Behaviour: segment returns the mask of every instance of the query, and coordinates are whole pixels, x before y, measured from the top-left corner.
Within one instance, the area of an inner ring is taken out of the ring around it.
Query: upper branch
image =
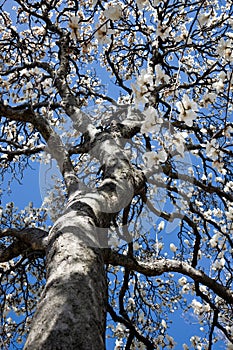
[[[114,266],[120,265],[130,270],[136,271],[143,274],[147,276],[157,276],[162,274],[166,272],[176,272],[181,273],[191,278],[196,282],[199,282],[211,289],[215,293],[220,297],[224,299],[228,303],[233,304],[233,293],[227,288],[217,282],[213,279],[208,276],[203,272],[194,268],[187,263],[183,261],[174,260],[166,259],[156,260],[148,262],[141,262],[124,255],[119,254],[116,252],[106,249],[104,252],[104,256],[105,262]]]
[[[1,100],[0,102],[0,115],[1,115],[10,120],[14,120],[33,124],[34,126],[40,133],[47,143],[49,148],[48,150],[51,154],[54,159],[56,159],[67,186],[68,192],[72,192],[78,188],[78,184],[76,175],[75,175],[72,163],[70,159],[69,154],[62,142],[60,137],[53,129],[48,120],[34,112],[31,108],[24,108],[20,109],[15,107],[6,106]]]

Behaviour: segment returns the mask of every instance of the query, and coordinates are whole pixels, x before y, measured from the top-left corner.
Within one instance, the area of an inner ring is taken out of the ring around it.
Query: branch
[[[2,100],[0,100],[0,116],[2,116],[8,118],[8,119],[22,122],[27,123],[25,122],[32,123],[33,125],[34,114],[33,110],[32,110],[29,108],[21,108],[11,107],[7,105],[4,104]]]
[[[6,154],[13,157],[13,156],[24,155],[30,155],[38,153],[44,150],[45,150],[45,145],[39,145],[41,146],[37,146],[30,149],[30,148],[19,149],[15,150],[10,150],[2,149],[0,146],[0,152],[4,154]],[[5,140],[2,141],[5,142]]]
[[[44,230],[37,228],[26,228],[22,230],[12,229],[5,229],[0,232],[0,238],[9,237],[16,238],[10,245],[6,246],[3,244],[1,244],[0,249],[0,262],[5,262],[10,260],[26,252],[39,251],[45,252],[47,244],[47,240],[48,232]]]
[[[130,270],[136,271],[143,274],[147,276],[157,276],[162,274],[166,272],[177,272],[187,276],[211,289],[215,293],[229,304],[233,304],[233,295],[232,291],[217,282],[213,279],[208,276],[203,272],[194,268],[190,265],[183,261],[164,259],[147,262],[141,262],[124,255],[119,254],[109,249],[104,249],[103,252],[105,262],[114,266],[120,265]]]
[[[68,192],[72,193],[73,191],[77,190],[78,186],[78,181],[74,171],[74,169],[68,153],[59,135],[55,132],[47,119],[36,113],[32,109],[28,108],[24,109],[20,109],[4,105],[0,99],[0,116],[4,116],[10,120],[14,120],[24,122],[24,123],[28,122],[34,125],[37,130],[39,131],[49,147],[49,151],[54,159],[56,159],[61,172],[63,176],[67,186]]]
[[[107,306],[107,310],[108,312],[111,316],[114,322],[119,322],[125,325],[139,341],[143,342],[147,347],[148,350],[152,350],[156,348],[154,346],[153,344],[148,338],[144,337],[132,323],[124,318],[118,315],[117,314],[114,310],[113,307],[108,304]]]

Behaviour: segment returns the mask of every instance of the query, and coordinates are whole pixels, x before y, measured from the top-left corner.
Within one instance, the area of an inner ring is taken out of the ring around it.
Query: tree
[[[217,349],[220,341],[225,342],[227,349],[233,349],[233,327],[232,321],[233,299],[232,289],[233,217],[232,141],[233,123],[232,118],[233,8],[231,0],[115,0],[111,1],[39,0],[14,0],[11,12],[7,7],[10,2],[5,0],[0,6],[0,52],[1,178],[4,188],[16,181],[20,182],[28,168],[37,163],[48,164],[42,178],[50,188],[41,208],[35,208],[31,201],[25,209],[17,209],[17,203],[9,202],[1,208],[1,244],[0,249],[2,345],[5,350],[11,344],[20,347],[28,337],[24,349],[105,349],[106,324],[108,335],[115,338],[115,349],[172,349],[177,341],[169,334],[174,310],[179,309],[198,320],[202,328],[202,335],[194,333],[183,349]],[[60,178],[52,171],[58,166]]]

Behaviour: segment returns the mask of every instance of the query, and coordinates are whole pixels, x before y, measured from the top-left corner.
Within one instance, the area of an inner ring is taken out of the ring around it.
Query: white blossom
[[[129,312],[133,312],[135,309],[135,302],[133,298],[129,298],[128,301],[127,309]]]
[[[187,278],[183,276],[184,277],[181,277],[178,281],[178,282],[180,286],[184,286],[187,282]]]
[[[167,334],[166,333],[166,338],[168,341],[169,342],[168,347],[169,349],[173,349],[175,347],[176,343],[173,338],[174,337],[172,337]]]
[[[217,233],[214,235],[213,236],[210,240],[209,242],[212,248],[214,248],[218,245],[218,241],[220,237],[220,233]]]
[[[146,116],[146,117],[141,127],[141,133],[145,133],[146,134],[150,133],[154,133],[160,130],[160,122],[157,110],[154,108],[150,106],[142,113]]]
[[[77,16],[71,16],[69,20],[69,27],[73,30],[78,29],[79,27],[79,17]]]
[[[148,4],[148,0],[136,0],[136,3],[139,9],[140,10],[144,9]]]
[[[198,18],[198,22],[201,27],[206,26],[212,25],[211,24],[211,19],[210,21],[211,16],[211,12],[209,11],[210,12],[205,12],[200,14]]]
[[[105,25],[103,25],[96,31],[95,36],[98,41],[101,45],[110,43],[111,40],[110,39],[109,35],[113,34],[116,32],[112,29],[109,29],[106,23]]]
[[[124,337],[124,333],[126,328],[123,324],[119,323],[118,322],[114,331],[114,335],[118,337],[118,338],[122,338]]]
[[[111,20],[114,21],[119,20],[121,18],[122,14],[122,10],[120,5],[118,4],[114,4],[116,5],[111,5],[106,9],[104,10],[104,14],[106,18]]]
[[[30,80],[26,85],[26,90],[30,90],[33,89],[33,85]]]
[[[115,341],[115,345],[114,350],[121,350],[123,345],[123,343],[122,339],[116,339]]]
[[[226,216],[228,220],[233,220],[233,206],[229,206],[228,210],[226,212]]]
[[[208,107],[209,103],[211,106],[215,101],[217,96],[216,93],[206,93],[203,97],[202,101],[201,102],[203,103],[204,107]]]
[[[159,65],[156,65],[155,70],[156,78],[155,83],[158,84],[164,84],[169,82],[170,78],[168,75],[166,75]]]
[[[202,303],[201,303],[195,299],[194,298],[191,304],[191,305],[194,310],[194,314],[197,314],[198,315],[203,312],[203,307]]]
[[[182,101],[178,101],[176,104],[177,107],[179,112],[179,119],[180,121],[184,121],[186,125],[191,126],[193,125],[193,120],[195,120],[197,116],[196,112],[198,111],[198,107],[197,103],[191,100],[187,94],[184,94],[182,98]]]
[[[162,327],[166,329],[167,328],[167,324],[165,320],[163,318],[161,322]]]
[[[222,79],[217,80],[213,85],[212,85],[214,89],[218,92],[222,91],[224,88],[224,83]]]
[[[165,222],[163,221],[161,221],[158,226],[158,231],[162,231],[163,230],[165,226]]]
[[[225,263],[225,260],[223,256],[221,259],[217,259],[212,266],[212,269],[216,271],[216,270],[220,270],[224,267]]]
[[[162,163],[166,161],[167,157],[167,154],[163,149],[157,152],[158,153],[151,151],[153,152],[145,152],[143,156],[143,160],[146,165],[146,166],[151,167],[160,163]]]
[[[156,32],[156,36],[161,38],[163,40],[167,39],[169,36],[172,29],[171,27],[164,25],[163,25],[160,23],[158,23]]]
[[[203,285],[200,285],[200,291],[206,294],[207,294],[207,287]]]
[[[209,158],[213,160],[213,161],[218,159],[219,155],[219,145],[215,139],[212,139],[211,141],[206,144],[206,154]]]
[[[200,337],[198,336],[192,336],[190,339],[190,341],[192,344],[195,350],[203,350],[202,346],[200,344]]]
[[[231,192],[233,188],[233,181],[228,181],[230,182],[227,182],[224,188],[224,192]]]
[[[181,293],[183,294],[187,294],[190,290],[190,286],[188,283],[186,284],[182,287]]]
[[[42,36],[43,35],[46,33],[45,28],[44,30],[43,26],[34,26],[32,29],[34,35]]]
[[[198,22],[201,27],[205,25],[209,26],[208,25],[208,23],[210,18],[210,14],[212,13],[208,12],[205,12],[207,13],[201,13],[198,18]]]
[[[233,45],[233,41],[230,39],[224,40],[224,38],[221,38],[217,47],[216,51],[220,57],[224,57],[225,59],[230,61],[231,63],[233,59],[233,51],[232,49]]]
[[[187,133],[183,132],[176,132],[178,133],[174,134],[172,142],[175,147],[176,151],[184,158],[185,146],[185,138],[187,137]]]
[[[174,243],[171,243],[170,246],[170,250],[175,253],[177,250],[177,248]]]
[[[139,314],[138,318],[138,322],[141,323],[145,320],[145,315],[143,311],[140,311]]]
[[[144,104],[148,102],[149,93],[153,90],[154,82],[153,83],[154,77],[152,72],[149,68],[147,69],[142,69],[141,74],[137,77],[136,82],[137,83],[131,83],[131,87],[135,96],[135,101],[136,105],[140,104],[140,103]]]

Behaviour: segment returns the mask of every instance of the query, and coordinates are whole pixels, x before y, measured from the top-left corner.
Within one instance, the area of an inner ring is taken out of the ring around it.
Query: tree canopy
[[[56,248],[51,248],[56,238],[56,229],[66,223],[78,230],[77,236],[88,249],[85,254],[97,257],[98,262],[103,258],[108,288],[108,300],[100,293],[97,297],[100,307],[107,310],[106,334],[115,341],[114,350],[129,349],[171,349],[176,347],[177,339],[170,332],[176,311],[200,324],[201,331],[177,346],[184,349],[218,349],[223,342],[226,349],[233,349],[233,268],[232,264],[233,246],[233,116],[233,6],[231,0],[84,0],[3,0],[0,5],[0,164],[2,205],[0,209],[0,269],[1,291],[0,295],[2,348],[22,349],[29,332],[42,292],[47,288],[53,266],[51,260]],[[39,164],[44,197],[40,208],[35,207],[33,193],[26,208],[19,208],[13,191],[10,202],[5,203],[12,184],[21,182],[29,168],[33,177],[38,175]],[[76,249],[71,236],[64,234],[64,251],[69,244],[71,253]],[[82,264],[77,259],[74,276],[80,272]],[[102,286],[106,288],[103,275]],[[91,227],[96,228],[93,236]]]

